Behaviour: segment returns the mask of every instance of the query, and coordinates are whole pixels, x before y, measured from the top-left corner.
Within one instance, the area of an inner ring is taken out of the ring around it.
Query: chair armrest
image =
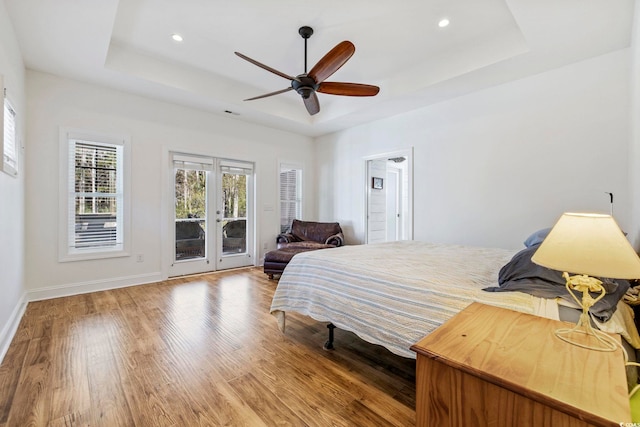
[[[276,243],[286,243],[297,242],[301,241],[301,239],[294,235],[290,233],[282,233],[278,235],[276,239]]]
[[[325,244],[329,244],[337,246],[336,247],[345,245],[344,244],[344,237],[342,232],[341,232],[331,236],[326,239]]]

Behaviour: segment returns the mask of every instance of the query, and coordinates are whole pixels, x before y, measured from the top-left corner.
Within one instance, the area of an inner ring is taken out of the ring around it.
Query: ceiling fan
[[[255,100],[295,90],[302,98],[305,106],[310,115],[318,114],[320,107],[316,92],[335,95],[350,96],[375,96],[379,91],[379,87],[371,85],[356,83],[334,82],[325,82],[325,80],[333,74],[348,61],[355,51],[355,46],[349,41],[344,41],[338,44],[323,57],[318,62],[311,70],[307,73],[307,40],[313,33],[313,28],[304,25],[298,31],[305,42],[305,72],[294,77],[274,69],[238,52],[234,52],[239,57],[266,70],[291,81],[291,87],[244,100],[246,101]]]

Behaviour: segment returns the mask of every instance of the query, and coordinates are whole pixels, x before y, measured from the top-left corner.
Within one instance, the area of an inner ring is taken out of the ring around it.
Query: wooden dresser
[[[618,426],[631,420],[622,350],[603,352],[584,349],[559,340],[554,334],[554,330],[568,324],[560,322],[476,303],[474,303],[411,348],[417,353],[416,382],[416,426],[529,426],[533,427],[548,426]]]

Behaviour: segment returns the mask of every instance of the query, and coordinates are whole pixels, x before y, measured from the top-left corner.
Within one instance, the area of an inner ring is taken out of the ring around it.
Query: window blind
[[[123,146],[118,144],[111,144],[77,140],[69,140],[69,210],[68,225],[69,237],[68,242],[71,249],[103,248],[107,249],[123,249]]]
[[[193,170],[201,170],[212,171],[214,168],[213,159],[208,157],[193,156],[178,154],[177,153],[172,156],[173,161],[173,165],[175,169]]]
[[[3,154],[4,170],[10,173],[17,174],[17,149],[16,138],[16,114],[14,110],[7,99],[5,97],[4,104],[4,131],[3,136],[4,140],[3,145]]]
[[[238,175],[246,175],[248,176],[253,174],[253,166],[251,163],[243,162],[236,162],[228,160],[220,160],[220,169],[222,173]]]

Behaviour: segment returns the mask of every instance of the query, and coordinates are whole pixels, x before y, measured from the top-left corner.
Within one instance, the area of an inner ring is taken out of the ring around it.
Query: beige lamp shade
[[[640,259],[617,224],[613,217],[609,215],[577,213],[564,213],[544,240],[532,258],[533,263],[552,269],[573,274],[580,274],[598,277],[618,279],[640,279]]]

